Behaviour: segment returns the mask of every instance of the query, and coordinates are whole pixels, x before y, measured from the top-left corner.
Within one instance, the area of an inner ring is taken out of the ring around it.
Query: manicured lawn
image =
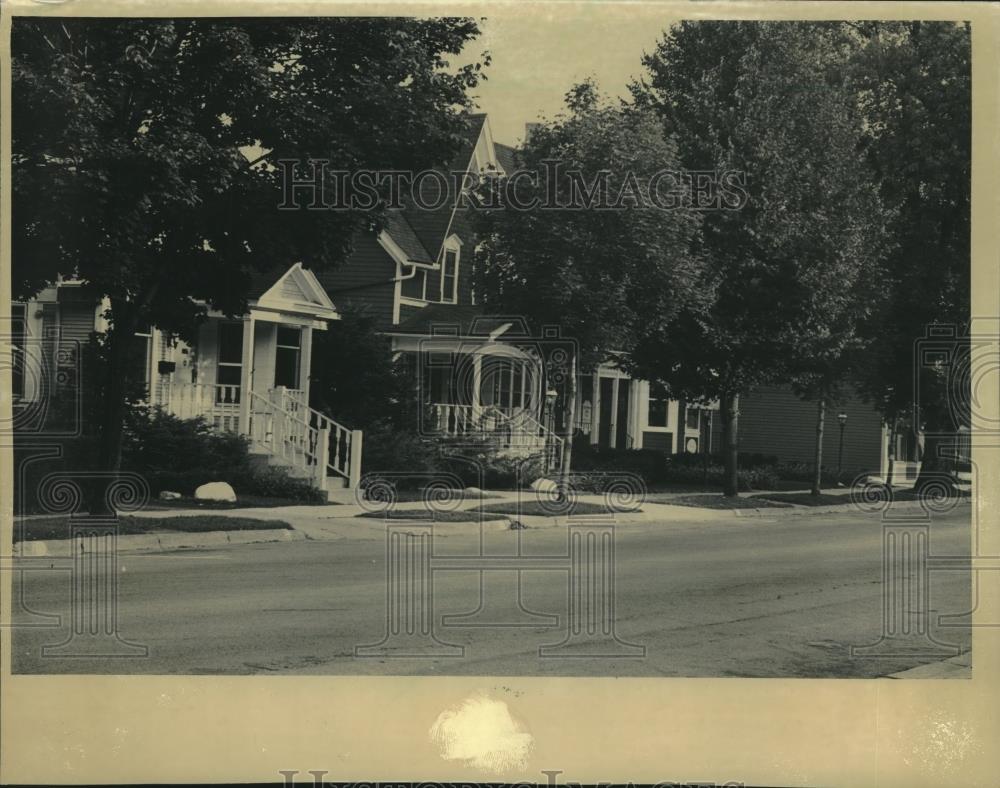
[[[895,491],[893,495],[893,500],[904,501],[909,501],[920,500],[921,497],[925,497],[909,489]],[[957,490],[953,497],[962,499],[971,497],[971,490]]]
[[[744,496],[729,498],[720,494],[714,495],[693,495],[666,497],[653,502],[699,508],[720,509],[783,508],[789,508],[790,504],[776,502],[756,497],[748,497]]]
[[[469,522],[492,521],[506,519],[504,514],[481,512],[476,509],[471,510],[445,511],[434,512],[433,522]],[[391,510],[384,512],[366,512],[355,516],[365,518],[386,520],[430,520],[425,509],[411,509],[409,510]]]
[[[320,501],[270,497],[266,496],[241,495],[237,494],[238,500],[234,503],[219,501],[211,501],[197,500],[192,497],[185,497],[175,500],[164,500],[154,499],[146,508],[151,511],[162,509],[189,509],[194,508],[210,510],[226,510],[244,508],[269,508],[285,506],[324,506],[337,504]]]
[[[825,493],[815,496],[807,492],[800,492],[796,493],[763,493],[752,496],[758,500],[769,501],[807,506],[847,505],[851,503],[850,495],[845,493],[838,495]]]
[[[627,513],[632,512],[642,512],[639,508],[611,507],[602,504],[576,501],[568,512],[565,508],[554,502],[543,505],[540,501],[532,499],[521,501],[513,501],[491,504],[485,504],[477,508],[482,511],[508,515],[547,516],[559,516],[597,514],[603,514],[611,512]]]
[[[232,531],[292,529],[288,523],[278,520],[263,520],[235,517],[195,515],[165,518],[149,517],[121,517],[118,522],[120,535],[173,532],[198,533],[217,531]],[[63,517],[46,517],[26,520],[22,523],[15,523],[14,541],[29,541],[71,538],[71,528],[72,524],[85,525],[86,520]]]
[[[424,494],[423,490],[417,489],[403,489],[395,491],[395,501],[400,503],[413,502],[418,502],[424,500]],[[468,501],[492,499],[499,498],[500,496],[491,494],[487,492],[476,495],[468,493],[465,494],[464,500]]]
[[[814,496],[806,492],[798,493],[763,493],[755,495],[756,499],[806,506],[819,506],[842,505],[847,506],[852,504],[851,497],[848,493],[837,495],[824,493],[819,496]],[[893,493],[893,501],[913,501],[920,500],[922,496],[909,489],[897,490]],[[965,498],[969,497],[968,491],[960,491],[954,498]]]

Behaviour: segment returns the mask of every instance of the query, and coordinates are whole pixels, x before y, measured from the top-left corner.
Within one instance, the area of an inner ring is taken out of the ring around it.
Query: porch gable
[[[318,320],[339,320],[340,316],[325,290],[311,271],[304,268],[301,262],[292,266],[271,287],[261,294],[253,306],[258,310],[281,313],[290,313],[309,316]],[[319,323],[318,328],[326,327]]]

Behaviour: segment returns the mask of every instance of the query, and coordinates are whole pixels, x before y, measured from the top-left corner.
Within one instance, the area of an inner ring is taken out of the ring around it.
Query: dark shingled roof
[[[410,261],[428,264],[433,264],[435,260],[423,245],[411,226],[403,212],[396,210],[389,210],[386,215],[385,230],[392,239],[403,251]]]
[[[507,175],[510,175],[518,169],[518,160],[516,148],[500,143],[495,142],[494,147],[498,161],[497,162]]]
[[[457,199],[457,194],[450,194],[451,198],[441,207],[433,211],[418,207],[408,200],[404,200],[404,208],[406,219],[423,246],[436,262],[449,227]],[[451,172],[465,172],[468,168],[475,145],[482,131],[486,118],[486,114],[473,114],[468,116],[468,127],[464,143],[450,164],[446,167],[435,168],[446,177],[450,189],[454,184]],[[426,188],[428,200],[435,196],[432,185],[433,181],[428,180]]]
[[[290,265],[280,265],[272,268],[265,272],[255,270],[250,273],[250,286],[246,297],[250,300],[258,299],[266,292],[277,283],[280,278],[287,272]]]
[[[445,205],[435,210],[420,209],[405,199],[403,211],[388,210],[385,219],[385,231],[412,261],[433,265],[437,260],[452,218],[457,195],[452,195]],[[475,145],[479,138],[486,120],[486,114],[470,114],[464,141],[460,149],[449,166],[436,168],[452,184],[451,171],[465,172],[468,167]],[[253,272],[248,297],[255,300],[273,286],[287,270],[287,266],[279,266],[265,273]],[[329,289],[328,272],[316,272],[323,286]],[[304,262],[306,268],[309,262]]]
[[[503,333],[503,338],[524,337],[529,335],[526,325],[518,318],[485,314],[483,306],[456,304],[431,304],[420,309],[414,314],[392,329],[390,333],[397,333],[426,336],[433,333],[453,333],[457,329],[459,337],[485,337],[504,325],[511,324],[509,329]]]

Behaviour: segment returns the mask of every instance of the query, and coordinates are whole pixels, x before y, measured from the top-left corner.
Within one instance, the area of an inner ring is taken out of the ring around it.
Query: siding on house
[[[762,387],[740,399],[739,448],[740,452],[776,455],[781,461],[814,463],[817,402],[800,400],[788,387]],[[849,417],[844,431],[843,472],[867,471],[880,472],[883,453],[881,416],[874,408],[855,397],[850,397],[841,402],[827,403],[823,450],[823,466],[833,469],[837,468],[840,431],[837,414],[843,412]],[[716,424],[714,439],[721,431],[721,425]]]
[[[58,349],[55,355],[55,390],[75,390],[80,384],[79,375],[86,375],[88,371],[82,368],[82,352],[89,342],[94,331],[97,312],[97,303],[90,297],[84,295],[77,286],[59,287],[56,294],[57,305],[52,305],[51,319],[58,328]]]
[[[364,311],[374,316],[379,330],[388,330],[392,325],[396,264],[381,246],[374,235],[365,233],[357,235],[354,251],[344,263],[332,270],[313,271],[340,312],[353,311]]]

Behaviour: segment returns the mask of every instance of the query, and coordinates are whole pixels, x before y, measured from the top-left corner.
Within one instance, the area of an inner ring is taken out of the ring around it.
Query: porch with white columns
[[[243,332],[241,384],[239,432],[243,435],[250,435],[250,415],[252,403],[254,352],[254,338],[256,321],[252,314],[243,320]]]

